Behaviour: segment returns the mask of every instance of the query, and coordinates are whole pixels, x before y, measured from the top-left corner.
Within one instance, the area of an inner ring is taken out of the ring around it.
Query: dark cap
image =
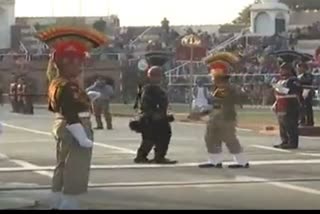
[[[292,63],[285,62],[281,64],[280,67],[283,71],[284,70],[289,71],[292,75],[296,76],[297,75],[293,65]]]
[[[163,66],[171,59],[171,53],[160,51],[153,51],[145,54],[146,61],[148,62],[149,67],[156,66],[162,67]]]
[[[302,54],[295,51],[289,50],[283,50],[281,51],[277,51],[269,54],[277,57],[280,63],[290,63],[292,64],[297,61],[300,61],[302,57]]]
[[[297,66],[300,68],[302,68],[306,70],[310,69],[309,68],[308,64],[304,62],[299,62]]]

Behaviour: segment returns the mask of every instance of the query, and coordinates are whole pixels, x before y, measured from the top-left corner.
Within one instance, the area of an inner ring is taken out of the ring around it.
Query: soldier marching
[[[81,207],[80,200],[88,191],[89,174],[91,162],[93,143],[93,133],[90,120],[90,100],[83,86],[83,81],[81,78],[83,64],[86,56],[86,52],[93,48],[99,47],[107,42],[105,38],[97,32],[73,28],[56,28],[39,34],[39,38],[55,49],[49,63],[48,75],[50,83],[48,91],[48,96],[49,110],[55,114],[55,119],[53,129],[53,133],[57,143],[56,155],[57,159],[57,163],[52,180],[52,193],[50,205],[52,209],[78,209]]]
[[[237,115],[235,107],[239,103],[242,96],[236,89],[231,86],[229,82],[230,72],[234,69],[234,65],[240,61],[238,57],[230,53],[217,53],[207,58],[206,61],[210,68],[210,70],[214,84],[214,91],[212,96],[214,100],[214,102],[218,104],[216,108],[210,113],[210,118],[207,124],[205,139],[208,155],[208,163],[199,165],[200,168],[222,168],[223,166],[224,155],[222,153],[222,143],[225,143],[229,151],[233,156],[237,164],[229,165],[229,168],[249,168],[249,163],[246,157],[243,153],[243,149],[236,135],[236,127]]]
[[[150,67],[147,72],[147,81],[143,86],[139,84],[139,89],[135,106],[133,107],[140,110],[140,117],[138,121],[134,121],[130,123],[130,128],[135,131],[142,134],[142,141],[137,153],[137,155],[134,161],[136,163],[176,164],[178,161],[167,159],[166,157],[171,139],[172,131],[170,123],[174,120],[173,116],[167,114],[169,105],[168,101],[168,97],[165,91],[160,85],[162,80],[163,74],[162,66],[168,61],[168,57],[165,53],[151,52],[146,55],[146,57]],[[148,156],[153,147],[154,149],[154,159],[149,161]]]

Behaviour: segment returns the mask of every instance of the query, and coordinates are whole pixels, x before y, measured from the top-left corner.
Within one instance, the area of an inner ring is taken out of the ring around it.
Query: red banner
[[[191,49],[190,47],[182,46],[182,45],[176,48],[176,60],[186,61],[190,61],[191,59]],[[197,61],[201,61],[205,56],[206,58],[207,52],[206,48],[202,47],[197,47],[193,48],[193,59],[191,60]]]

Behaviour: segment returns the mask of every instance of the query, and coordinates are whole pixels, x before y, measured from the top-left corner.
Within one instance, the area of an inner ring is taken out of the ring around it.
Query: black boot
[[[146,164],[151,162],[148,158],[142,157],[137,157],[134,159],[134,163],[139,164]]]
[[[289,143],[282,143],[278,145],[275,145],[272,147],[276,148],[280,148],[280,149],[284,146],[288,144]]]
[[[250,166],[248,162],[246,165],[242,165],[238,164],[229,165],[228,167],[232,169],[237,169],[246,168],[250,168]]]
[[[204,163],[206,164],[201,164],[197,167],[204,169],[205,168],[215,168],[222,169],[223,168],[223,164],[222,163],[216,164],[218,165],[211,164],[213,163]]]
[[[291,150],[298,149],[298,146],[296,145],[289,144],[285,144],[281,146],[282,149]]]
[[[96,127],[93,129],[98,130],[103,130],[105,128],[101,127],[97,126],[99,127]]]
[[[179,162],[175,160],[171,160],[166,158],[154,158],[156,159],[152,160],[152,163],[156,164],[160,164],[171,165],[176,164]]]

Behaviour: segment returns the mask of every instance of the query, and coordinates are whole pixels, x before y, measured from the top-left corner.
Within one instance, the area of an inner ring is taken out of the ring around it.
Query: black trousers
[[[25,106],[23,101],[22,100],[18,100],[20,101],[17,101],[16,106],[17,109],[17,113],[19,113],[23,114],[25,109]]]
[[[290,144],[290,145],[298,147],[299,143],[299,128],[298,130],[299,123],[298,125],[299,119],[299,112],[297,111],[298,112],[287,114],[288,115],[278,116],[279,127],[280,129],[280,135],[282,142],[282,144]]]
[[[32,98],[28,98],[23,102],[23,106],[24,110],[23,109],[24,114],[29,114],[33,115],[34,113],[33,101]]]
[[[303,126],[314,126],[314,117],[312,101],[312,97],[310,98],[305,99],[303,104],[303,108],[301,112],[300,120],[300,124]]]
[[[18,103],[16,99],[11,99],[10,102],[11,102],[12,110],[13,113],[17,113],[18,111],[17,103]]]
[[[137,158],[147,158],[147,157],[154,146],[155,157],[153,158],[156,160],[160,160],[164,158],[167,154],[168,149],[172,134],[172,131],[170,123],[166,120],[163,120],[159,121],[150,121],[145,124],[143,128],[142,135],[142,142],[139,149],[138,148]]]

